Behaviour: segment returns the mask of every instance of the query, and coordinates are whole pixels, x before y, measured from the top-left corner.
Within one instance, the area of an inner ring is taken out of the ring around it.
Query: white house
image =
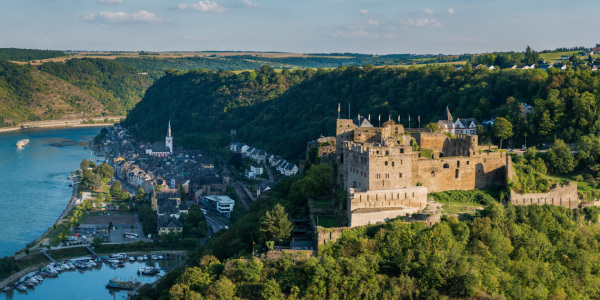
[[[263,173],[263,167],[259,166],[252,165],[250,168],[250,171],[257,175],[262,175]]]

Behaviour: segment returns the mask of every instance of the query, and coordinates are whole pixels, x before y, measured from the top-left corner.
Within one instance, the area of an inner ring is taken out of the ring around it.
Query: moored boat
[[[106,286],[107,288],[112,289],[118,289],[131,290],[136,288],[140,286],[141,284],[140,282],[134,279],[126,280],[120,280],[116,278],[114,279],[110,279],[108,284]]]

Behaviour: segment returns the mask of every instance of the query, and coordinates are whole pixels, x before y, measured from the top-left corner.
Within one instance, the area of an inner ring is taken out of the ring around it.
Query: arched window
[[[443,166],[444,170],[445,169],[449,168],[449,164],[447,163],[446,162]]]
[[[435,173],[433,170],[431,173],[431,177],[435,177]]]

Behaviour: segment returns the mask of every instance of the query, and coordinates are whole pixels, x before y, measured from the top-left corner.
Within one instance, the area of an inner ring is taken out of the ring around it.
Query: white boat
[[[38,281],[39,282],[43,281],[44,280],[43,276],[42,276],[38,274],[38,275],[35,276],[35,277]]]
[[[22,284],[20,284],[15,287],[15,288],[20,291],[25,291],[28,289]]]
[[[148,260],[148,256],[147,255],[143,255],[143,260]]]
[[[138,256],[137,259],[139,261],[143,261],[144,260],[143,256]]]
[[[134,256],[130,256],[129,259],[129,261],[135,261],[135,257]]]
[[[151,255],[151,259],[155,260],[158,259],[156,255]]]
[[[16,144],[16,147],[20,148],[24,148],[25,146],[29,144],[30,140],[28,139],[23,139],[19,140]]]
[[[163,258],[163,256],[159,254],[158,253],[157,258],[160,260],[164,259]]]

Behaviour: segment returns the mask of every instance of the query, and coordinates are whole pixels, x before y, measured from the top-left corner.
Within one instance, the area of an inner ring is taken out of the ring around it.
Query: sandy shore
[[[24,122],[20,123],[19,126],[15,127],[0,128],[0,132],[6,132],[22,130],[26,129],[43,128],[54,128],[77,127],[94,127],[109,126],[115,123],[104,123],[104,120],[107,119],[117,122],[126,116],[111,116],[109,117],[101,117],[86,119],[55,120]],[[91,120],[101,123],[88,124],[84,123]]]

